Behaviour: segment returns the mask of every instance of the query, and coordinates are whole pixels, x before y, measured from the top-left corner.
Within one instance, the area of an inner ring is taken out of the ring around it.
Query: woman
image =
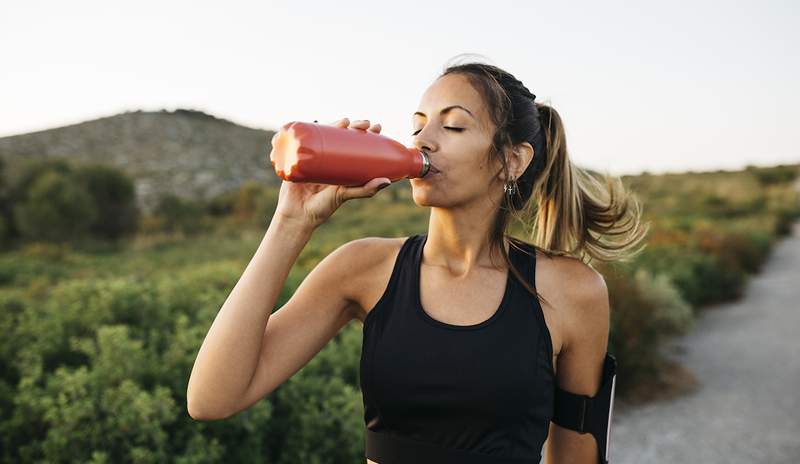
[[[187,389],[189,415],[197,419],[224,419],[255,404],[307,364],[340,329],[356,318],[365,323],[360,377],[364,399],[368,463],[431,462],[486,463],[539,462],[544,448],[547,463],[597,463],[598,447],[591,434],[581,434],[552,423],[554,387],[591,397],[598,390],[608,341],[609,303],[604,279],[581,258],[625,259],[644,236],[638,204],[617,182],[603,185],[569,162],[560,115],[552,108],[535,101],[535,96],[509,73],[489,64],[468,63],[449,66],[426,91],[413,118],[415,147],[427,152],[436,173],[411,180],[414,203],[432,208],[427,234],[400,238],[362,238],[340,246],[316,266],[285,305],[270,315],[292,265],[312,234],[346,200],[372,197],[388,180],[380,177],[358,187],[282,182],[277,208],[258,250],[217,315],[199,351]],[[535,208],[535,236],[531,245],[505,235],[511,214],[519,216],[528,208]],[[344,119],[334,125],[380,132],[380,124]],[[613,243],[603,236],[622,237]]]

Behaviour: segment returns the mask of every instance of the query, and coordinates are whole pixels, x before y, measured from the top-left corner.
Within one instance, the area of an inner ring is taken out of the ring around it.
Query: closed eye
[[[444,128],[446,129],[458,132],[461,132],[465,130],[464,128],[445,127]],[[416,131],[411,134],[413,136],[417,135],[421,130],[421,129],[417,131]]]

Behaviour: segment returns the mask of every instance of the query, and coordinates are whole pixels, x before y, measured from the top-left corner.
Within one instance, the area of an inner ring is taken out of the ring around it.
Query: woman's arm
[[[565,340],[557,362],[557,382],[560,388],[573,393],[594,396],[601,386],[603,365],[607,351],[610,326],[610,308],[607,288],[603,276],[587,265],[580,263],[580,269],[570,281],[578,283],[570,291],[569,306],[565,311],[569,321],[565,326]],[[580,434],[551,422],[544,452],[546,464],[598,464],[597,442],[590,433]]]
[[[190,415],[197,419],[221,418],[227,415],[248,387],[256,369],[268,320],[289,272],[314,230],[303,224],[276,219],[271,222],[256,252],[216,316],[200,348],[191,373],[187,388],[187,408]]]

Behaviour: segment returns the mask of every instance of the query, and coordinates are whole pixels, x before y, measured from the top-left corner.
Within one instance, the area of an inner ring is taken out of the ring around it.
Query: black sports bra
[[[553,414],[555,377],[552,361],[552,342],[539,302],[509,272],[504,295],[496,312],[484,322],[465,326],[448,324],[433,318],[422,309],[419,293],[419,273],[423,247],[428,235],[410,236],[400,249],[388,285],[380,299],[364,320],[360,375],[364,406],[366,457],[380,464],[434,463],[488,464],[539,463]],[[512,246],[508,250],[513,263],[530,285],[535,283],[535,254],[531,247],[529,256]]]

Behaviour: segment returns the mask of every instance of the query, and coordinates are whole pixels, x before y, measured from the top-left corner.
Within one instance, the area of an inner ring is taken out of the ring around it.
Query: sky
[[[388,2],[272,1],[74,1],[4,0],[0,4],[0,137],[37,131],[136,110],[195,109],[250,127],[275,130],[291,120],[331,123],[343,117],[381,123],[382,133],[412,147],[412,117],[424,92],[451,59],[466,53],[511,72],[543,102],[555,107],[564,121],[570,157],[577,165],[617,175],[731,169],[800,162],[800,55],[800,2],[792,1],[651,1],[417,1]]]

